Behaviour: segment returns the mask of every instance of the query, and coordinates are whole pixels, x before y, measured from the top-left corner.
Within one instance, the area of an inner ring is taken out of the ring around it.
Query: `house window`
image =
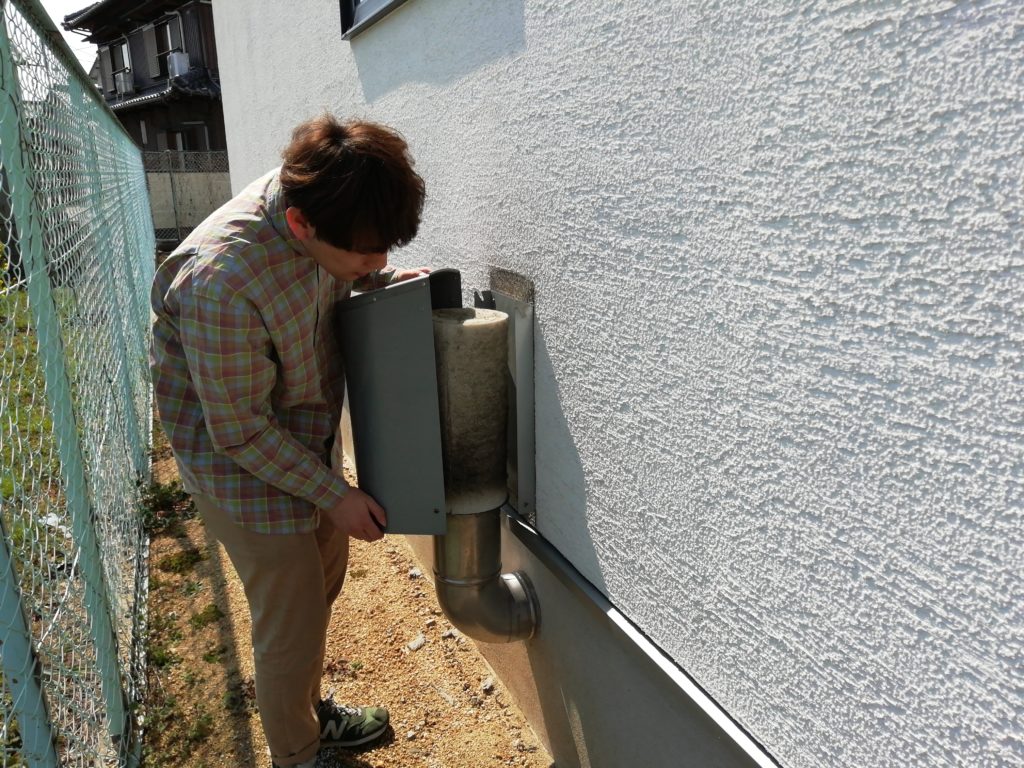
[[[147,128],[145,120],[140,120],[139,123],[142,147],[145,148],[148,143]]]
[[[168,65],[167,58],[170,53],[183,50],[180,22],[170,21],[165,21],[144,29],[144,38],[146,51],[149,64],[150,75],[153,79],[164,78],[168,76]]]
[[[131,60],[130,62],[129,47],[126,40],[110,47],[112,67],[112,73],[115,75],[120,72],[130,69]]]
[[[371,26],[389,13],[404,4],[407,0],[341,0],[342,39],[348,40]]]
[[[183,121],[181,130],[186,136],[187,149],[198,151],[210,151],[209,132],[205,123],[201,121]]]
[[[133,78],[131,72],[131,62],[127,40],[99,48],[100,59],[101,81],[104,92],[111,92],[126,93],[133,90]]]

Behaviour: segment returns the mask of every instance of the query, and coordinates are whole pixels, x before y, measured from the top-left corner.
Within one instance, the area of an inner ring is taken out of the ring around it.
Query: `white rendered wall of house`
[[[468,287],[485,287],[488,263],[523,273],[537,284],[537,508],[540,529],[578,568],[787,766],[1009,765],[1023,758],[1019,680],[1024,603],[1021,510],[1024,499],[1024,252],[1021,222],[1024,158],[1024,7],[1019,2],[791,3],[781,0],[738,3],[413,0],[349,44],[341,42],[336,2],[217,0],[215,10],[234,189],[274,164],[294,122],[324,109],[393,123],[408,137],[430,192],[420,238],[395,260],[458,267]]]

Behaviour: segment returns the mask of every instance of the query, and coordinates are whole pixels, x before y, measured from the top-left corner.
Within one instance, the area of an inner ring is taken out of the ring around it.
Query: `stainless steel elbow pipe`
[[[501,573],[501,542],[500,507],[507,497],[506,460],[507,438],[507,316],[491,309],[435,309],[433,317],[448,533],[434,538],[435,585],[440,606],[453,625],[474,639],[493,644],[532,638],[538,623],[537,599],[525,572]]]
[[[448,534],[434,538],[435,586],[439,603],[453,625],[474,639],[490,643],[504,643],[533,637],[537,623],[536,599],[528,578],[523,572],[501,573],[499,511],[495,509],[475,514],[450,515],[448,521]]]

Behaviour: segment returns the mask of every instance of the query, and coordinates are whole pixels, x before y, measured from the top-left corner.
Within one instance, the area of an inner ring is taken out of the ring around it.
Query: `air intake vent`
[[[168,69],[169,77],[174,78],[186,75],[190,69],[189,55],[186,53],[178,51],[168,54]]]
[[[131,70],[127,69],[115,74],[115,85],[118,95],[122,96],[134,93],[134,82]]]

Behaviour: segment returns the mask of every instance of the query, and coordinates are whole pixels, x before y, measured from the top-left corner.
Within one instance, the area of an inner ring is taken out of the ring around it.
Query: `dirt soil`
[[[373,544],[352,541],[348,575],[328,633],[323,694],[333,693],[341,703],[385,705],[391,711],[391,729],[377,746],[354,750],[324,750],[317,765],[362,768],[485,768],[501,766],[552,768],[552,761],[472,641],[454,630],[438,607],[430,580],[423,574],[403,538],[395,536]],[[209,537],[186,495],[169,493],[176,479],[173,460],[164,444],[154,458],[154,478],[158,489],[150,564],[148,708],[144,766],[150,768],[176,766],[269,768],[270,760],[255,707],[249,617],[241,586],[222,547]]]

